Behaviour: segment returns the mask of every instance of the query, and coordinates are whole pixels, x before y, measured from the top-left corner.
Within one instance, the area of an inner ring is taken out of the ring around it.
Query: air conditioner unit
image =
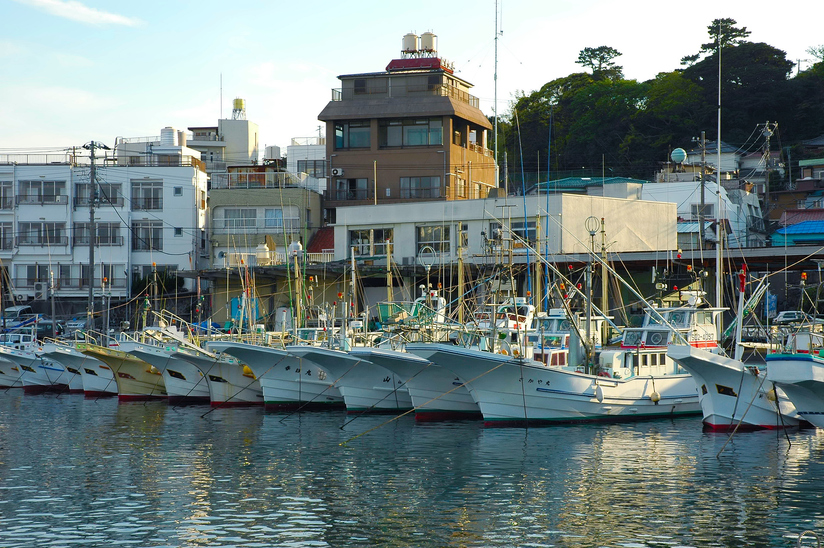
[[[48,291],[47,282],[35,282],[34,284],[35,300],[46,300]]]
[[[332,168],[331,171],[331,175],[334,176],[343,176],[344,174],[344,170],[341,168]]]

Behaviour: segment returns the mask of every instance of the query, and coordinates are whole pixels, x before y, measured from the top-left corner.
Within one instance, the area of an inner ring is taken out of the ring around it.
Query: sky
[[[681,57],[696,53],[709,38],[707,28],[714,18],[731,18],[751,31],[750,42],[765,42],[784,51],[804,69],[812,63],[806,48],[824,43],[824,39],[803,30],[809,7],[792,9],[795,3],[767,8],[749,0],[694,0],[690,2],[570,0],[502,0],[397,2],[384,0],[313,1],[243,0],[216,2],[209,0],[142,0],[136,3],[93,0],[0,0],[0,129],[0,154],[80,146],[92,140],[112,146],[116,137],[158,137],[163,127],[216,126],[219,118],[231,118],[233,98],[246,99],[247,118],[260,126],[260,146],[279,145],[284,153],[292,138],[316,136],[323,131],[317,117],[339,85],[338,75],[383,71],[390,60],[399,57],[404,34],[435,32],[440,56],[455,64],[456,74],[471,83],[484,114],[493,115],[496,95],[499,114],[505,115],[516,93],[535,91],[551,80],[585,70],[575,62],[581,49],[606,45],[623,53],[615,62],[624,67],[624,77],[641,81],[680,67]],[[496,13],[498,30],[496,64]]]

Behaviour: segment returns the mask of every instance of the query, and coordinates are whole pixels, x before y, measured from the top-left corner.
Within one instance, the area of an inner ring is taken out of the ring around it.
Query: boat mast
[[[722,285],[721,281],[723,273],[723,257],[722,253],[723,243],[723,221],[721,209],[721,100],[721,20],[719,20],[718,35],[718,84],[717,125],[717,163],[716,178],[717,190],[717,206],[716,219],[718,220],[716,228],[717,239],[716,252],[716,307],[721,308],[723,304]],[[718,334],[720,335],[723,329],[723,318],[719,316],[718,327]]]
[[[496,0],[495,5],[495,27],[494,50],[494,103],[493,107],[494,115],[494,152],[495,174],[496,188],[500,186],[499,176],[498,151],[498,114],[497,91],[497,71],[498,39],[499,35],[498,24],[498,2]]]

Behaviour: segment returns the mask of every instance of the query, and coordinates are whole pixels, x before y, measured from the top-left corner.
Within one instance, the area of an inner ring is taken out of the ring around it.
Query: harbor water
[[[433,547],[792,547],[805,529],[824,534],[824,432],[813,429],[740,433],[733,436],[702,432],[701,416],[634,423],[523,428],[484,428],[481,422],[416,423],[412,416],[351,416],[342,411],[274,413],[258,408],[173,407],[164,402],[122,403],[115,398],[94,400],[78,395],[25,395],[17,388],[0,393],[0,547],[138,546]]]

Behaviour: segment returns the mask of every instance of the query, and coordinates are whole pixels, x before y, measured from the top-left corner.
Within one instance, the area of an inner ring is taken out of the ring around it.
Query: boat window
[[[669,314],[668,321],[676,327],[685,327],[689,325],[689,319],[690,313],[686,311],[674,311]]]
[[[646,367],[648,364],[648,356],[645,354],[641,356],[641,361],[642,365]]]
[[[650,357],[650,365],[652,366],[656,366],[657,364],[657,354],[652,354]]]

